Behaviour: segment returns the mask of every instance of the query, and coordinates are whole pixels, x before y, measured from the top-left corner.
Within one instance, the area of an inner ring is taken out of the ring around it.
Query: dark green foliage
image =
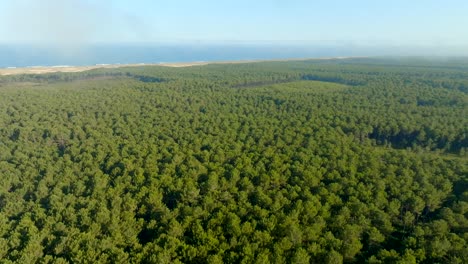
[[[467,167],[468,129],[467,61],[428,61],[416,59],[351,59],[216,65],[183,68],[145,67],[98,70],[81,73],[0,77],[0,258],[3,263],[384,263],[463,263],[467,261],[468,215]]]

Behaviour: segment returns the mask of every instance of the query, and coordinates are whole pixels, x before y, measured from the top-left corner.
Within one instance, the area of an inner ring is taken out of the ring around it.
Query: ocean
[[[352,48],[340,47],[285,45],[203,45],[98,45],[79,47],[68,46],[62,47],[19,45],[0,45],[0,68],[17,67],[52,66],[81,66],[101,64],[122,64],[190,62],[213,61],[260,60],[333,57],[346,56],[360,56],[364,52]]]
[[[317,58],[363,56],[426,55],[437,55],[437,50],[433,49],[425,50],[418,48],[384,47],[376,47],[348,45],[279,45],[257,44],[253,45],[241,44],[193,44],[187,45],[135,44],[72,46],[44,46],[22,45],[0,45],[0,68],[17,67],[52,66],[84,66],[100,64],[122,64],[192,62],[211,61],[263,60],[309,58]]]

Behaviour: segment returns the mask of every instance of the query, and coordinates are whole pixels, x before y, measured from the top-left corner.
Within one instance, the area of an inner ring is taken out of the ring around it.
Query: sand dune
[[[102,64],[90,66],[38,66],[19,68],[0,68],[0,75],[30,74],[42,74],[58,72],[67,72],[69,73],[86,71],[101,68],[113,68],[130,67],[153,66],[181,67],[186,67],[198,65],[205,65],[209,63],[203,62],[194,62],[192,63],[178,63],[156,64]]]
[[[317,60],[340,59],[346,59],[352,57],[331,57],[329,58],[315,58],[293,59],[264,60],[249,60],[229,61],[199,62],[187,62],[165,63],[160,63],[154,64],[149,63],[129,64],[100,64],[89,66],[69,66],[65,65],[51,66],[36,66],[15,68],[15,67],[4,68],[0,68],[0,75],[30,74],[42,74],[58,72],[68,72],[68,73],[85,71],[102,68],[109,68],[107,69],[126,67],[156,66],[175,67],[182,67],[199,66],[211,64],[216,64],[249,63],[255,62],[276,61],[299,61],[315,59]]]

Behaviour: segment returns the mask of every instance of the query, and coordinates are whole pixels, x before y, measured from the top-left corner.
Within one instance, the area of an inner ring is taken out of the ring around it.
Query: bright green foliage
[[[468,215],[467,167],[468,131],[468,61],[457,60],[442,62],[418,60],[351,59],[221,65],[180,68],[144,67],[101,70],[72,74],[26,75],[0,77],[0,258],[2,263],[322,263],[463,263],[467,261]]]

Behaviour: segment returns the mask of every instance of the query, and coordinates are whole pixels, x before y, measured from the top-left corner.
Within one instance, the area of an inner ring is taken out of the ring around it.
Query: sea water
[[[440,55],[444,56],[458,54],[466,50],[448,49],[440,49],[436,47],[425,48],[417,47],[377,46],[362,46],[350,44],[316,45],[310,45],[302,43],[288,44],[206,44],[196,43],[194,44],[111,44],[89,45],[69,45],[43,46],[33,45],[0,45],[0,68],[67,65],[72,66],[81,66],[115,64],[150,64],[184,62],[217,61],[264,60],[310,58],[349,57],[374,56],[434,56]]]
[[[291,45],[208,45],[147,45],[101,45],[79,46],[43,46],[21,45],[0,45],[0,68],[15,67],[54,66],[60,65],[79,66],[103,64],[173,63],[180,62],[221,61],[255,60],[311,58],[316,58],[361,55],[358,53],[342,47],[318,47]]]

